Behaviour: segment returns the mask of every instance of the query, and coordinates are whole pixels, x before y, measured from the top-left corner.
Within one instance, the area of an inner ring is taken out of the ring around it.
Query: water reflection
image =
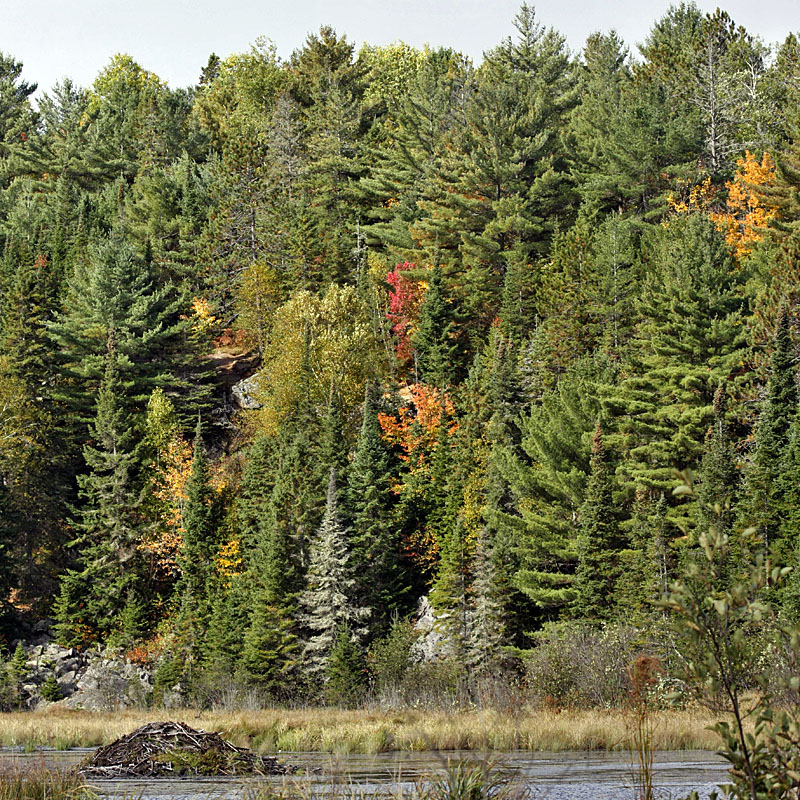
[[[248,787],[254,788],[262,781],[280,785],[312,786],[314,794],[328,794],[332,783],[356,784],[362,797],[380,791],[404,789],[409,791],[426,776],[444,771],[449,761],[487,759],[501,767],[513,771],[532,788],[534,798],[544,800],[629,800],[633,797],[630,758],[627,753],[585,752],[555,753],[517,752],[481,756],[473,752],[436,752],[333,756],[319,753],[280,753],[280,759],[310,771],[297,776],[260,779],[207,778],[196,780],[140,780],[93,781],[100,795],[105,798],[141,796],[142,800],[241,800]],[[658,752],[655,759],[656,783],[661,798],[676,800],[696,788],[703,797],[726,779],[726,763],[716,755],[703,751]],[[89,750],[45,751],[30,754],[2,751],[0,762],[21,764],[43,759],[48,767],[65,768],[77,764],[87,756]]]

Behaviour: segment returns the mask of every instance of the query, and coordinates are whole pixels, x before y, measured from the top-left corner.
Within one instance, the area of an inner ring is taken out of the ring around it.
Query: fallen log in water
[[[272,757],[258,755],[247,749],[237,747],[226,741],[217,733],[194,729],[184,724],[173,722],[157,722],[145,725],[95,752],[77,771],[83,776],[94,779],[136,777],[173,777],[187,775],[207,775],[230,776],[249,774],[262,775],[280,775],[296,772],[296,767],[282,764]]]

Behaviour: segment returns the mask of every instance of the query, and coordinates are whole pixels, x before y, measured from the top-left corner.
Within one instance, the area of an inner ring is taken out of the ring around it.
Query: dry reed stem
[[[492,711],[459,712],[397,711],[348,711],[332,709],[237,711],[197,711],[192,709],[103,712],[83,712],[51,707],[40,712],[17,712],[0,714],[0,746],[13,747],[47,746],[60,748],[105,745],[148,722],[167,720],[180,721],[208,731],[218,731],[238,746],[250,747],[262,753],[281,751],[318,751],[342,753],[371,753],[395,750],[449,750],[506,751],[518,749],[538,751],[595,750],[626,750],[629,743],[628,718],[623,710],[552,711],[534,710],[511,715]],[[718,745],[717,736],[706,728],[719,718],[702,710],[655,712],[654,748],[658,750],[715,749]]]

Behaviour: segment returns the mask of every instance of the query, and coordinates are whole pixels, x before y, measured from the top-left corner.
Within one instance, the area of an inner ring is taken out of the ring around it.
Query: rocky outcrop
[[[23,705],[32,708],[56,702],[69,708],[92,710],[109,710],[144,705],[152,689],[152,676],[148,670],[125,659],[122,654],[109,650],[89,650],[82,652],[75,649],[63,647],[41,635],[37,644],[24,645],[28,659],[20,683],[21,700]],[[51,676],[56,679],[61,700],[46,699],[42,695],[42,688]]]
[[[253,375],[239,381],[231,387],[231,394],[237,406],[242,409],[251,410],[261,408],[262,404],[257,398],[259,388],[258,375]]]
[[[412,647],[412,659],[418,662],[429,663],[443,660],[453,654],[453,642],[448,633],[448,614],[437,613],[430,603],[428,596],[422,596],[418,602],[417,617],[414,628],[418,635]]]

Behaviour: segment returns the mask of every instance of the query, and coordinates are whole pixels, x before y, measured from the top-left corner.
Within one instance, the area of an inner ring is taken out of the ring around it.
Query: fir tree
[[[416,353],[416,365],[421,380],[443,390],[451,383],[454,373],[455,351],[453,317],[452,307],[446,296],[441,267],[435,266],[431,272],[429,284],[421,309],[418,326],[413,338],[413,343]]]
[[[780,476],[791,424],[797,413],[798,395],[796,380],[796,354],[790,331],[791,323],[786,307],[782,306],[779,313],[765,397],[755,426],[753,452],[745,471],[744,492],[737,510],[742,523],[756,532],[757,544],[769,551],[778,537],[783,511]]]

